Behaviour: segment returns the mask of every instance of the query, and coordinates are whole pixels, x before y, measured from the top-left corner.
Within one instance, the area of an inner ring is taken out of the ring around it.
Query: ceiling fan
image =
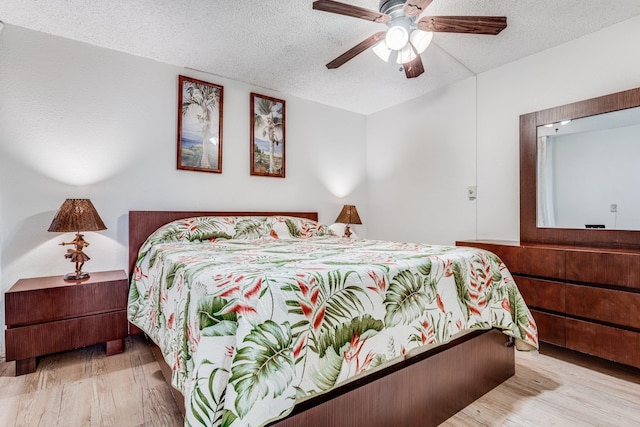
[[[474,34],[497,35],[507,26],[506,17],[482,16],[425,16],[419,19],[419,15],[431,4],[433,0],[380,0],[379,12],[372,10],[331,0],[318,0],[313,2],[313,9],[354,17],[388,25],[388,30],[375,33],[333,60],[325,65],[330,69],[337,68],[361,53],[370,48],[383,60],[387,62],[393,57],[397,63],[402,65],[407,78],[415,78],[422,74],[424,70],[420,54],[424,52],[429,45],[433,37],[433,32],[445,32]]]

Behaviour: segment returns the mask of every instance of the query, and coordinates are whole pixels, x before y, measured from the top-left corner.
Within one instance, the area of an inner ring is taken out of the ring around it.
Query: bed
[[[132,275],[128,313],[133,331],[140,329],[155,343],[154,349],[185,413],[185,425],[258,426],[339,426],[436,425],[514,374],[514,345],[524,349],[537,349],[536,325],[504,264],[492,253],[475,249],[347,239],[333,235],[312,212],[211,212],[133,211],[129,212],[129,256]]]

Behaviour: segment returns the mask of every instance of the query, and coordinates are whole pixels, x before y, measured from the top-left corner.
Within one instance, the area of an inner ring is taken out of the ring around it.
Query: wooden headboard
[[[198,216],[290,216],[310,219],[316,221],[318,220],[318,212],[312,212],[219,212],[215,211],[211,212],[207,211],[129,211],[129,276],[131,276],[138,254],[140,248],[148,236],[155,231],[161,226],[174,220]]]

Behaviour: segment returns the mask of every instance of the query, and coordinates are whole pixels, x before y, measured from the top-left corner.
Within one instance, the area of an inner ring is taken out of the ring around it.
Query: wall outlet
[[[610,212],[617,212],[617,204],[611,204],[610,207]]]
[[[477,195],[477,186],[469,186],[467,191],[467,195],[470,201],[476,199]]]

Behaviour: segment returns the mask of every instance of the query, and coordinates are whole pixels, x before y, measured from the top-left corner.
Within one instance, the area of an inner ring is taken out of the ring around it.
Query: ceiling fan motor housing
[[[415,17],[407,15],[404,11],[404,7],[406,0],[381,0],[379,8],[381,13],[385,13],[391,17],[387,25],[391,30],[395,27],[402,27],[409,35],[412,30],[416,28],[415,23]]]
[[[392,19],[400,16],[404,16],[405,14],[403,10],[406,0],[381,0],[379,6],[379,12],[390,15]]]

